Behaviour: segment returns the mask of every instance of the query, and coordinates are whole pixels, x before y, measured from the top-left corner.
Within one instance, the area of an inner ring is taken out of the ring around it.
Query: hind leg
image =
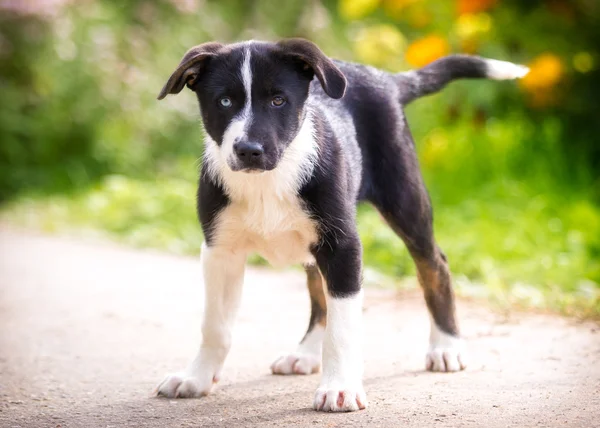
[[[371,200],[391,227],[404,241],[415,263],[420,284],[423,290],[431,321],[430,346],[426,356],[426,368],[431,371],[452,372],[465,369],[465,355],[456,320],[454,296],[447,258],[435,242],[433,231],[433,218],[429,198],[418,169],[414,168],[408,179],[406,174],[402,174],[393,186],[388,185],[384,187],[385,191]],[[388,174],[388,184],[392,179]],[[381,172],[385,177],[385,171]]]
[[[295,352],[287,355],[280,356],[271,366],[272,373],[285,375],[290,374],[308,374],[317,373],[321,367],[322,344],[325,330],[326,320],[326,303],[321,273],[316,265],[307,265],[305,268],[307,275],[307,285],[309,290],[311,305],[311,312],[308,329],[305,335],[298,346]]]

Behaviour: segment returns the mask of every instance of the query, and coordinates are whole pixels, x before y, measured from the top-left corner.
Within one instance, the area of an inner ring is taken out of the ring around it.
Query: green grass
[[[486,296],[505,309],[516,306],[554,310],[567,314],[599,317],[600,313],[600,289],[597,279],[600,273],[600,259],[597,255],[597,238],[600,234],[599,211],[591,203],[578,199],[559,201],[528,193],[525,189],[515,189],[516,183],[505,183],[495,186],[487,186],[463,201],[452,205],[435,204],[435,227],[438,243],[448,256],[460,294],[473,297]],[[393,276],[398,277],[414,274],[414,266],[402,243],[383,226],[378,214],[368,207],[363,207],[359,216],[361,234],[365,249],[365,263]]]
[[[582,317],[600,317],[600,259],[598,255],[600,231],[600,213],[597,207],[575,195],[561,200],[534,192],[518,182],[505,181],[480,188],[476,193],[465,195],[460,202],[445,204],[433,193],[436,234],[439,243],[448,256],[454,274],[457,292],[463,296],[489,299],[504,309],[516,307],[548,309]],[[187,177],[182,179],[163,176],[153,181],[137,180],[121,176],[109,176],[95,186],[74,194],[22,197],[3,207],[0,218],[13,224],[53,233],[69,233],[98,235],[140,248],[155,248],[178,254],[198,254],[203,237],[195,213],[195,160],[189,158],[184,164]],[[358,221],[363,244],[367,283],[415,287],[414,266],[403,244],[383,222],[378,213],[368,205],[359,207]],[[255,256],[251,262],[262,263]]]

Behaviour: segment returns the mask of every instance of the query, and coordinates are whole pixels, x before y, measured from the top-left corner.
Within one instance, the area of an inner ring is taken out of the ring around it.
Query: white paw
[[[463,351],[458,347],[431,347],[426,356],[426,369],[435,372],[455,372],[463,370],[466,368],[466,363]]]
[[[313,404],[313,408],[318,411],[335,412],[350,412],[365,409],[367,406],[367,401],[366,396],[362,388],[357,388],[353,389],[340,387],[336,387],[330,388],[326,386],[321,386],[316,391]]]
[[[286,375],[294,374],[305,375],[316,373],[320,370],[321,356],[310,354],[297,352],[279,357],[271,366],[271,370],[273,374]]]
[[[219,379],[210,373],[194,375],[183,372],[174,374],[169,375],[160,383],[156,389],[156,395],[171,398],[196,398],[208,395],[214,385]]]
[[[437,372],[456,372],[466,369],[466,354],[464,342],[460,337],[447,333],[441,330],[431,318],[430,346],[426,356],[426,370]]]
[[[199,354],[186,370],[182,372],[169,375],[159,384],[155,391],[157,396],[162,396],[170,398],[195,398],[204,396],[209,394],[214,384],[218,383],[223,362],[227,353],[226,348],[202,348]]]

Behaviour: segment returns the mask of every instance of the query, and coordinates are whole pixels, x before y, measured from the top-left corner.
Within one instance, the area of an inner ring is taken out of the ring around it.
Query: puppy
[[[205,238],[201,253],[206,299],[200,351],[185,372],[168,376],[157,388],[158,395],[169,397],[198,397],[208,394],[218,380],[231,344],[231,331],[240,301],[246,257],[255,251],[275,266],[303,263],[307,274],[312,309],[308,329],[297,350],[276,360],[270,368],[274,374],[311,374],[322,368],[322,378],[313,400],[314,409],[324,411],[354,411],[368,406],[362,383],[363,363],[361,347],[362,334],[361,245],[355,222],[357,201],[368,201],[377,208],[394,232],[404,241],[416,265],[431,321],[430,347],[426,356],[426,368],[431,371],[452,372],[465,369],[464,353],[455,316],[453,292],[447,259],[434,240],[431,204],[419,170],[414,144],[403,110],[404,105],[421,96],[436,92],[456,78],[514,79],[526,75],[528,68],[507,62],[462,55],[444,57],[419,70],[393,74],[370,67],[330,59],[314,44],[298,38],[272,43],[252,41],[234,44],[205,43],[188,50],[157,98],[178,93],[186,86],[196,93],[206,134],[198,195],[198,212]]]

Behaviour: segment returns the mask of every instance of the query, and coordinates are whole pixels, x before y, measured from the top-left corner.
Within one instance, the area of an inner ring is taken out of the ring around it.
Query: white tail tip
[[[510,62],[490,59],[485,60],[487,67],[487,77],[496,80],[507,80],[521,78],[525,76],[529,72],[529,68],[525,66],[516,64]]]

